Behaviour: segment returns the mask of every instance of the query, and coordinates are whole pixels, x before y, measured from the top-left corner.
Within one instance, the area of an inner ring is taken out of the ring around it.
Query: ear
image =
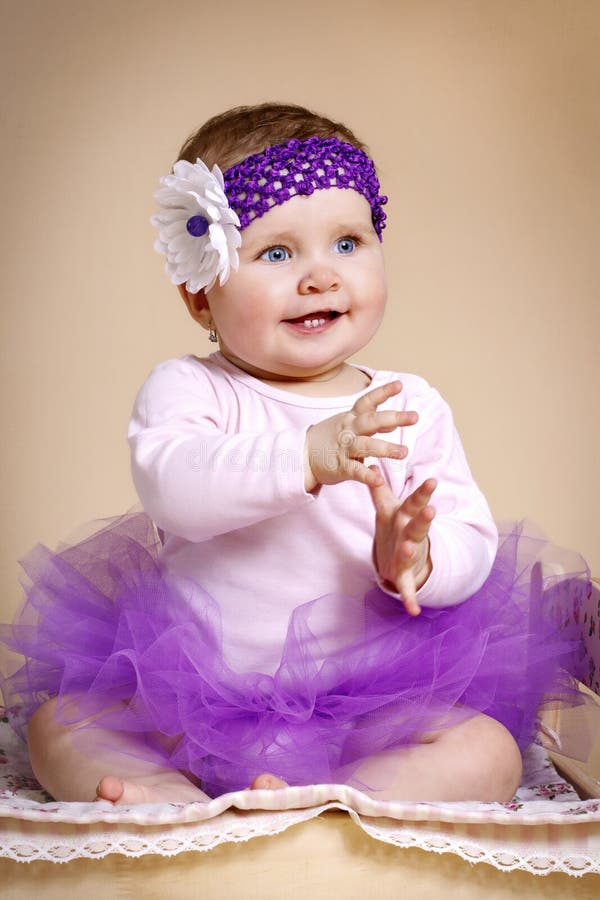
[[[204,290],[194,293],[190,293],[184,283],[177,286],[191,317],[196,321],[204,328],[208,331],[212,326],[212,318]]]

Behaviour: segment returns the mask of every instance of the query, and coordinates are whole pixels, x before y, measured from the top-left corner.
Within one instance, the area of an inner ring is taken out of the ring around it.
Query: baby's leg
[[[499,722],[482,714],[475,715],[457,724],[427,735],[424,743],[408,748],[384,751],[364,760],[348,781],[375,799],[409,801],[459,801],[510,802],[519,784],[522,773],[522,760],[518,746],[510,734]]]
[[[57,722],[54,715],[56,700],[50,700],[37,709],[29,723],[28,740],[31,765],[38,781],[57,801],[88,801],[103,799],[119,803],[208,801],[208,797],[180,772],[166,767],[158,752],[152,759],[150,749],[141,738],[99,728],[84,730],[74,726],[64,726]]]

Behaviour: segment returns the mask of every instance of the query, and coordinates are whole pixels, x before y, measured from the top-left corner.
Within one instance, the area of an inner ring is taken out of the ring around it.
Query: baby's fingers
[[[357,460],[348,460],[344,468],[344,472],[349,479],[365,484],[371,491],[379,489],[386,484],[381,471],[375,466],[367,467],[361,462]]]
[[[401,506],[402,512],[411,518],[417,515],[423,509],[427,506],[437,486],[437,481],[433,478],[428,478],[414,491],[404,500]]]
[[[350,455],[354,458],[363,460],[368,457],[398,459],[402,459],[406,457],[408,453],[407,447],[387,441],[359,436],[352,441],[350,448]]]
[[[393,514],[394,507],[397,503],[397,498],[384,478],[382,473],[378,466],[372,465],[368,469],[374,477],[367,483],[370,489],[371,496],[375,510],[378,515],[389,515]]]
[[[402,385],[400,381],[396,381],[381,386],[370,391],[357,400],[352,409],[356,415],[375,411],[379,405],[383,403],[389,398],[398,394],[402,391]]]
[[[424,540],[427,536],[429,532],[431,524],[436,514],[434,507],[428,505],[406,523],[403,530],[403,535],[404,539],[417,544]]]
[[[412,616],[416,616],[420,614],[421,610],[416,597],[416,586],[414,576],[412,570],[408,569],[400,573],[396,581],[396,587],[398,592],[401,596],[404,606],[408,614]]]
[[[377,433],[385,433],[393,431],[401,427],[410,426],[416,424],[418,420],[418,415],[416,411],[404,411],[384,410],[382,411],[371,411],[357,415],[352,426],[355,432],[362,435],[371,436]]]

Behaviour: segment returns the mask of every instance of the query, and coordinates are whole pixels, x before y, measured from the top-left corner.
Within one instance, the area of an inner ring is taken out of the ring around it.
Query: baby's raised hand
[[[368,457],[402,459],[407,455],[407,448],[372,436],[378,433],[393,432],[396,428],[415,424],[418,419],[417,413],[388,410],[379,411],[378,406],[402,390],[401,382],[393,382],[370,391],[357,400],[352,409],[322,421],[308,429],[305,447],[305,487],[308,492],[320,484],[333,484],[348,480],[355,480],[374,487],[383,483],[383,477],[376,467],[367,467],[363,460]]]
[[[399,593],[409,615],[419,615],[420,609],[416,597],[417,590],[425,582],[431,571],[428,534],[436,509],[428,504],[438,483],[432,478],[428,479],[401,503],[386,482],[382,481],[377,485],[370,485],[370,491],[376,513],[374,560],[380,577]]]

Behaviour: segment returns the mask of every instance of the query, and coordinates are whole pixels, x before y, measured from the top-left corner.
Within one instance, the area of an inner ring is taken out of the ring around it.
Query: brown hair
[[[223,172],[252,154],[261,152],[267,147],[282,144],[294,139],[304,140],[315,135],[322,138],[336,137],[366,152],[366,146],[343,124],[317,114],[301,106],[270,102],[252,106],[240,106],[229,110],[210,119],[189,137],[182,146],[178,158],[194,163],[198,157],[210,168],[216,163]]]

